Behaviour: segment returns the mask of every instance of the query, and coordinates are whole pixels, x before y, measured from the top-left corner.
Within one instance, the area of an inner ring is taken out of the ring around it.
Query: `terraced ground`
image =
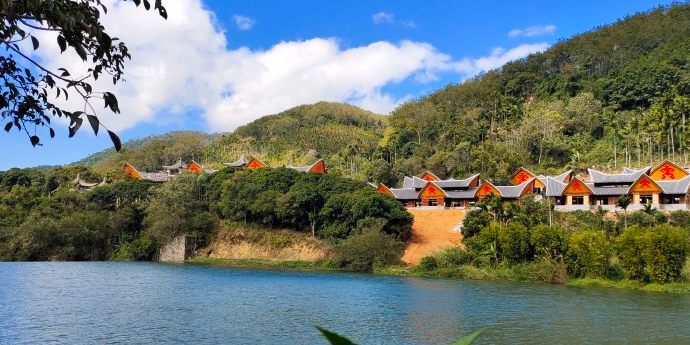
[[[460,232],[452,230],[457,227],[465,217],[466,210],[420,210],[410,209],[408,210],[414,217],[414,222],[412,232],[412,239],[408,245],[402,258],[402,261],[409,265],[415,265],[419,263],[423,257],[427,256],[450,246],[457,246],[462,244],[462,236]]]

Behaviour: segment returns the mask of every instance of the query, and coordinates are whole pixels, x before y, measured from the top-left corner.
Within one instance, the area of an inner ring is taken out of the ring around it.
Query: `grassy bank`
[[[332,261],[318,262],[301,261],[297,260],[278,261],[256,258],[258,259],[233,259],[215,258],[203,257],[186,261],[186,263],[204,265],[226,267],[242,268],[265,269],[283,269],[306,270],[327,270],[332,271],[338,269],[333,265]]]

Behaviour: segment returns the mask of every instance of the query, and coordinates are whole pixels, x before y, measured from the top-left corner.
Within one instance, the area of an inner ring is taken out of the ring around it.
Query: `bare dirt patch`
[[[460,232],[452,230],[465,218],[466,211],[453,209],[451,210],[418,210],[410,209],[408,210],[414,217],[414,222],[412,230],[412,238],[408,245],[402,258],[402,261],[409,265],[416,265],[420,262],[422,258],[451,246],[457,246],[462,244],[462,236]]]

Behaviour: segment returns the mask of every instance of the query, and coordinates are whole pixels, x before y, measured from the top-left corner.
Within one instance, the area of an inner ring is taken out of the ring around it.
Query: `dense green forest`
[[[122,180],[84,192],[77,191],[69,182],[70,176],[79,173],[85,179],[98,177],[85,168],[70,167],[46,171],[31,169],[15,169],[0,173],[0,235],[0,260],[152,260],[163,244],[180,234],[193,235],[199,247],[206,245],[215,233],[221,220],[273,229],[287,228],[306,233],[324,240],[333,245],[335,265],[361,270],[370,270],[377,264],[398,262],[405,242],[410,236],[412,217],[398,201],[358,181],[333,175],[302,173],[287,168],[250,170],[239,168],[228,168],[211,175],[185,174],[167,183],[157,184],[139,180]]]

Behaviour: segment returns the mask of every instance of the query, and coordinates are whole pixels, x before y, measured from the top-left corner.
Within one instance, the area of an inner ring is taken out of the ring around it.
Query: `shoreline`
[[[625,279],[618,280],[597,278],[568,278],[564,284],[553,284],[539,281],[523,279],[505,279],[495,275],[501,269],[481,269],[473,268],[477,274],[470,277],[450,274],[432,274],[413,271],[414,267],[407,267],[397,266],[374,270],[373,272],[358,272],[339,268],[334,266],[328,261],[323,264],[305,261],[273,261],[265,259],[233,259],[211,258],[197,258],[184,261],[185,264],[238,268],[273,270],[283,270],[313,272],[367,273],[372,275],[389,276],[400,276],[468,280],[536,283],[543,284],[560,285],[578,287],[587,287],[669,293],[676,294],[690,294],[690,282],[675,282],[664,284],[642,284],[638,282]]]

